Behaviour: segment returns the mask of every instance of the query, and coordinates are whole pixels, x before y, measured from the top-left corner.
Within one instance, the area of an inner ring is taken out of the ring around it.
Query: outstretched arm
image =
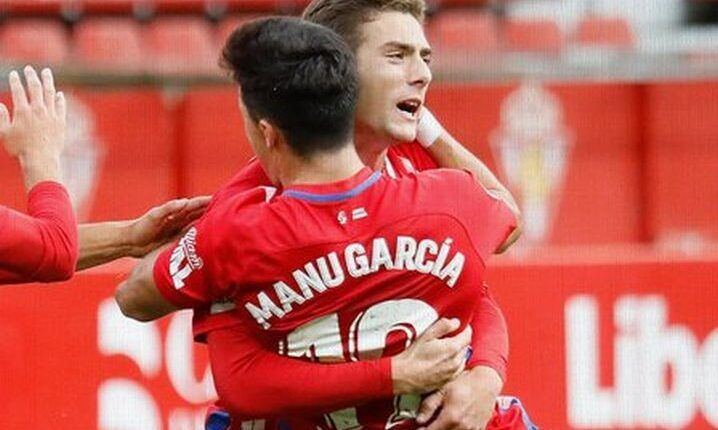
[[[49,69],[44,69],[39,78],[33,67],[27,66],[24,71],[27,87],[26,91],[17,72],[10,72],[9,82],[13,104],[13,114],[11,118],[7,107],[0,103],[0,140],[8,153],[19,160],[28,192],[28,216],[6,208],[0,208],[0,283],[17,283],[38,281],[47,282],[65,280],[72,276],[77,256],[77,228],[69,197],[61,181],[60,155],[64,146],[64,137],[66,122],[65,100],[61,93],[56,93],[52,74]]]
[[[209,196],[201,196],[189,199],[180,199],[172,200],[151,209],[140,217],[132,220],[83,224],[79,226],[79,259],[77,265],[77,270],[82,270],[109,262],[124,257],[142,257],[151,251],[174,238],[186,227],[202,215],[210,200]]]

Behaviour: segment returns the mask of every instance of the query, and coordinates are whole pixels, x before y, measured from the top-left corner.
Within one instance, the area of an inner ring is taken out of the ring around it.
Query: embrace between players
[[[180,308],[195,308],[194,335],[208,344],[220,408],[208,423],[239,427],[244,420],[263,419],[265,428],[287,423],[291,429],[409,428],[448,429],[518,429],[533,428],[519,404],[506,397],[497,402],[505,376],[508,348],[505,321],[483,282],[486,262],[491,254],[506,249],[518,236],[519,213],[512,196],[481,162],[450,136],[423,105],[431,76],[428,64],[431,53],[422,28],[424,5],[422,0],[314,0],[304,13],[304,18],[270,18],[249,23],[232,33],[223,50],[222,61],[240,88],[238,98],[248,138],[257,156],[214,196],[203,217],[176,242],[149,252],[115,294],[123,313],[138,320],[152,320]]]

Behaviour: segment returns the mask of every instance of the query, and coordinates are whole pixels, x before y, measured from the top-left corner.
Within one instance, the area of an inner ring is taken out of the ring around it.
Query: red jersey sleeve
[[[311,413],[322,413],[351,406],[372,400],[391,397],[393,393],[390,358],[367,361],[331,364],[312,363],[282,356],[269,352],[253,337],[241,327],[215,329],[208,334],[208,344],[214,379],[221,403],[233,416],[240,419],[272,417]]]
[[[507,325],[502,311],[490,293],[487,285],[482,285],[481,290],[481,295],[477,303],[470,323],[473,329],[472,340],[473,353],[467,365],[468,369],[480,365],[490,367],[498,373],[502,380],[506,382],[506,372],[508,363],[509,345]]]
[[[28,196],[28,216],[4,207],[0,207],[0,284],[30,282],[49,282],[69,279],[73,275],[78,256],[78,239],[77,226],[69,197],[64,187],[58,183],[47,181],[38,184],[32,188]]]
[[[252,189],[262,186],[272,186],[271,182],[257,158],[253,158],[236,174],[230,180],[230,181],[214,194],[206,212],[210,212],[215,206],[228,199]]]
[[[415,141],[413,142],[402,143],[391,146],[387,152],[387,156],[392,163],[399,169],[406,171],[421,171],[439,168],[437,163],[427,150]]]
[[[465,226],[475,249],[485,264],[498,247],[504,242],[517,226],[516,217],[505,202],[483,187],[471,172],[463,170],[455,170],[441,169],[442,174],[446,174],[450,177],[446,184],[446,192],[450,194],[454,200],[453,207],[456,216]]]
[[[212,256],[214,254],[210,219],[205,217],[201,221],[170,247],[166,249],[158,256],[153,269],[154,281],[159,291],[167,301],[180,308],[191,308],[206,305],[219,298],[214,280],[214,272]]]
[[[217,301],[224,301],[233,295],[234,280],[241,279],[247,268],[243,265],[243,252],[246,234],[242,220],[253,215],[260,204],[268,200],[276,190],[268,187],[260,187],[221,202],[209,213],[205,214],[196,225],[189,229],[185,235],[158,256],[153,269],[155,284],[162,295],[171,303],[180,308],[191,308],[209,305]]]

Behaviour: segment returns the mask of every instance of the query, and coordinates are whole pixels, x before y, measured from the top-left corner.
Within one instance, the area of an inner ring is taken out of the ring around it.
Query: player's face
[[[421,24],[410,14],[398,12],[384,12],[362,26],[363,41],[357,50],[360,91],[357,109],[357,129],[366,128],[381,136],[400,141],[411,141],[415,139],[419,112],[424,102],[427,89],[432,77],[428,64],[430,59],[431,51]]]

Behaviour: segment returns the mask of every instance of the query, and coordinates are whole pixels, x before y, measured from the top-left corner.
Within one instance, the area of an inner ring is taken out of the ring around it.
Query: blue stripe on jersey
[[[283,195],[308,201],[325,203],[341,201],[355,196],[361,193],[376,182],[381,176],[381,172],[374,172],[371,176],[352,189],[344,192],[331,194],[318,194],[290,189],[283,192]]]

